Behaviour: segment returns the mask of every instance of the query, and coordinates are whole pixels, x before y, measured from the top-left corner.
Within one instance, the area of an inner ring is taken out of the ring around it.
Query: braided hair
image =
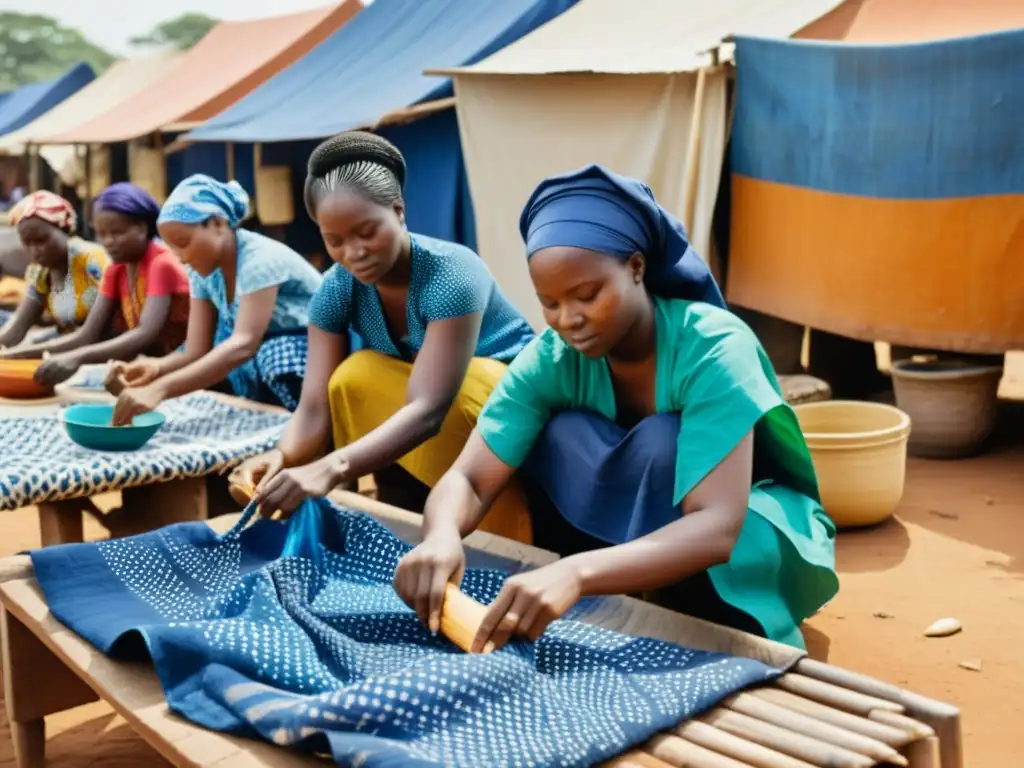
[[[384,138],[372,133],[361,131],[350,131],[335,135],[321,143],[310,156],[304,188],[304,201],[308,213],[314,220],[318,205],[330,193],[343,188],[352,189],[378,205],[390,206],[401,200],[406,173],[405,161],[400,151]]]

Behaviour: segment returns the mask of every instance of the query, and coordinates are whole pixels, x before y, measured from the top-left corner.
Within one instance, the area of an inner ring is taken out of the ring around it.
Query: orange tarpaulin
[[[303,56],[342,26],[362,8],[360,0],[346,0],[336,6],[282,16],[246,21],[220,22],[159,80],[151,84],[144,93],[135,94],[100,115],[77,126],[35,141],[53,144],[88,143],[100,144],[126,141],[157,132],[202,122],[214,116]]]
[[[798,32],[794,37],[812,39],[841,40],[853,43],[890,43],[915,42],[974,35],[1024,27],[1024,0],[849,0]]]

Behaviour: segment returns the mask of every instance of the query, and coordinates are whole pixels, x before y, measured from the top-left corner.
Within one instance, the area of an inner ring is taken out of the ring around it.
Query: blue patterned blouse
[[[510,362],[534,336],[532,328],[501,291],[485,263],[471,250],[461,245],[414,234],[411,238],[412,272],[408,294],[407,311],[408,334],[397,342],[410,352],[403,354],[390,335],[381,303],[375,287],[360,283],[337,263],[327,271],[324,281],[310,304],[310,321],[319,328],[330,333],[341,334],[351,329],[361,337],[366,347],[395,358],[404,358],[421,350],[428,323],[478,312],[482,313],[482,323],[475,355]]]
[[[239,310],[241,297],[274,286],[279,288],[276,302],[267,333],[271,335],[294,332],[308,327],[310,301],[323,282],[323,277],[315,267],[286,245],[254,232],[241,229],[236,231],[237,247],[236,287],[234,301],[227,302],[225,282],[220,268],[205,277],[188,268],[191,297],[210,300],[217,308],[219,325],[233,328]]]

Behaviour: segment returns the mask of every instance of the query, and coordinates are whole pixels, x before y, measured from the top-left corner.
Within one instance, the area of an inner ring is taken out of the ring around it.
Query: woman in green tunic
[[[681,223],[660,207],[644,184],[593,166],[543,182],[528,202],[521,221],[531,276],[549,327],[517,357],[492,394],[459,460],[434,488],[426,504],[422,543],[404,558],[395,574],[395,589],[435,632],[446,583],[460,581],[464,566],[463,541],[517,470],[544,492],[553,509],[541,515],[535,507],[534,531],[548,529],[562,560],[510,578],[489,609],[473,645],[476,651],[502,646],[513,634],[534,639],[583,596],[648,592],[677,610],[803,648],[799,624],[835,595],[834,526],[821,507],[813,465],[794,414],[783,399],[770,362],[751,330],[724,306],[714,282],[688,244]]]

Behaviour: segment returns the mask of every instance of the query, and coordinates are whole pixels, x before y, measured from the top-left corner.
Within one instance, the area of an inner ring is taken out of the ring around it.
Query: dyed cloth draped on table
[[[103,492],[188,477],[201,477],[268,449],[276,443],[287,420],[287,414],[259,411],[226,403],[207,393],[197,393],[164,403],[159,410],[167,415],[167,422],[140,451],[121,453],[96,452],[76,445],[67,436],[57,411],[50,409],[37,416],[0,418],[0,432],[5,436],[0,458],[0,510],[8,510],[43,502],[94,495]]]
[[[861,45],[741,38],[737,39],[737,99],[732,139],[732,221],[727,292],[730,302],[799,323],[859,339],[970,352],[996,352],[1024,347],[1024,185],[1024,149],[1021,142],[1024,108],[1024,28],[992,34],[908,45]]]
[[[390,586],[395,566],[410,547],[369,516],[319,501],[306,503],[288,525],[265,520],[219,538],[203,523],[182,524],[127,539],[52,547],[32,553],[36,577],[55,617],[110,656],[135,659],[148,649],[172,710],[205,727],[308,751],[329,752],[338,764],[382,768],[396,766],[590,765],[614,755],[657,732],[707,708],[741,688],[772,680],[780,671],[753,660],[691,650],[660,641],[630,637],[568,619],[554,623],[537,643],[517,642],[492,655],[466,655],[440,636],[432,637]],[[462,586],[469,595],[486,603],[495,597],[505,576],[497,570],[469,569]]]

